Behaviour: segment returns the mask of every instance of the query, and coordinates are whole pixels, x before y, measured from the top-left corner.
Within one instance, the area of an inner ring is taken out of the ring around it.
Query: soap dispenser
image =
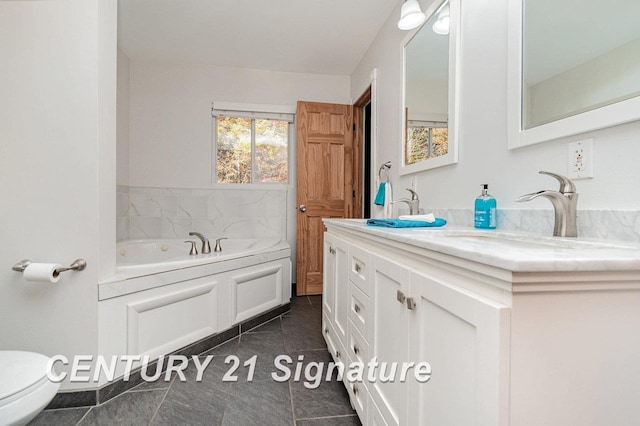
[[[488,184],[482,184],[482,193],[475,201],[475,218],[474,222],[475,228],[486,229],[496,229],[496,210],[497,204],[495,198],[488,194]]]

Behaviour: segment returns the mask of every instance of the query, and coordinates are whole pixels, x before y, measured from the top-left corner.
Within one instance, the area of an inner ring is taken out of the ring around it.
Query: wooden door
[[[353,218],[353,175],[352,171],[353,155],[353,138],[352,105],[347,105],[306,102],[299,101],[297,107],[297,195],[298,205],[297,236],[297,295],[322,294],[323,240],[324,226],[321,218]]]

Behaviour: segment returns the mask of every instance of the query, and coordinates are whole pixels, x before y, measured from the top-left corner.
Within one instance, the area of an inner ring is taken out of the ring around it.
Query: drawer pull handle
[[[354,395],[357,395],[359,393],[359,389],[357,385],[358,384],[354,384],[352,387],[352,388]]]
[[[397,301],[401,303],[402,304],[404,304],[406,297],[402,291],[398,290],[397,291]]]
[[[358,347],[355,344],[353,347],[354,354],[358,355],[360,351]]]
[[[358,304],[354,304],[354,308],[353,308],[356,313],[360,313],[361,309],[359,305]]]
[[[416,303],[414,299],[410,297],[406,299],[407,307],[410,310],[415,310],[416,308]]]
[[[329,330],[326,326],[324,330],[325,334],[329,335],[327,334],[329,334]]]
[[[356,263],[355,266],[355,270],[358,274],[361,270],[361,266],[360,265]]]
[[[336,350],[336,356],[337,358],[341,358],[341,354],[340,351]]]
[[[329,246],[329,250],[330,254],[334,255],[336,254],[336,250],[334,248],[330,247]]]

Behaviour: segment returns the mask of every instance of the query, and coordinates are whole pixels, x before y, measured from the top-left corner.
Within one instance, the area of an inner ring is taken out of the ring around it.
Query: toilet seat
[[[38,414],[48,404],[58,391],[60,385],[49,380],[47,376],[47,366],[49,358],[40,354],[22,351],[0,351],[0,424],[17,425],[25,424]]]

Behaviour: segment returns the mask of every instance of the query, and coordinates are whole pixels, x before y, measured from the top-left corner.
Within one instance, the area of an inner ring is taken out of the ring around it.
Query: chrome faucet
[[[209,240],[206,236],[200,233],[196,232],[190,232],[189,234],[190,236],[194,236],[198,238],[202,241],[202,246],[201,253],[203,254],[207,254],[211,253],[211,249],[210,245]]]
[[[545,171],[539,171],[540,174],[545,174],[556,178],[560,183],[560,187],[559,191],[545,190],[529,194],[523,195],[514,200],[517,202],[523,202],[532,200],[540,196],[547,198],[551,201],[555,211],[555,215],[554,236],[567,237],[577,237],[577,205],[578,197],[575,186],[571,180],[563,176]]]
[[[394,201],[392,203],[404,202],[405,203],[409,206],[410,214],[411,215],[419,214],[419,204],[420,200],[418,195],[414,190],[407,188],[406,190],[410,192],[411,194],[411,199],[405,198]]]

